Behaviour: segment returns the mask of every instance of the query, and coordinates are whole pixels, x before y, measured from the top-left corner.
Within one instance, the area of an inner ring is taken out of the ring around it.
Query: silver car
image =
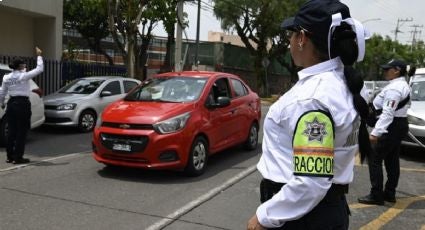
[[[44,97],[45,113],[45,125],[66,126],[75,126],[82,132],[89,132],[93,130],[97,119],[105,107],[112,102],[122,98],[133,88],[138,85],[141,81],[131,78],[104,76],[96,76],[77,79],[71,82],[56,92],[50,95]]]
[[[417,75],[410,81],[411,91],[411,105],[408,111],[409,130],[409,134],[407,138],[403,142],[403,144],[415,146],[420,146],[425,148],[425,75],[421,76]]]

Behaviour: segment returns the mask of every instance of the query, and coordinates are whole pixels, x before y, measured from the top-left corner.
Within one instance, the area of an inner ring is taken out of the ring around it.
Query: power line
[[[409,22],[413,21],[413,18],[407,19],[402,19],[398,18],[396,27],[394,31],[395,36],[394,37],[394,41],[397,42],[397,37],[398,33],[399,33],[403,32],[398,29],[405,23],[403,22]]]
[[[415,35],[419,34],[419,35],[421,34],[421,30],[418,30],[418,28],[423,28],[423,25],[412,25],[411,27],[415,28],[414,29],[414,30],[410,32],[412,32],[412,36],[411,49],[409,50],[413,51],[413,47],[417,45],[417,36]]]

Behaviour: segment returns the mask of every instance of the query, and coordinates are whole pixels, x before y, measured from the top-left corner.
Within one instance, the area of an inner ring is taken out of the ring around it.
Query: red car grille
[[[106,122],[102,122],[101,126],[104,127],[116,128],[121,129],[127,129],[144,130],[153,130],[153,126],[152,125],[144,124],[128,124],[122,123]]]
[[[147,136],[125,135],[120,135],[104,133],[101,133],[100,136],[101,142],[104,147],[115,152],[124,153],[130,153],[139,152],[137,153],[143,152],[146,147],[148,143],[149,139]],[[117,146],[121,146],[118,149]],[[128,148],[129,149],[122,148],[124,147]]]

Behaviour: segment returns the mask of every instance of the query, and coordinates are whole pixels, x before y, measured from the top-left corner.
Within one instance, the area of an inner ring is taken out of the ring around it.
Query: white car
[[[416,75],[410,80],[411,92],[411,105],[408,111],[409,133],[408,137],[402,142],[406,145],[416,146],[420,146],[425,148],[425,75]]]
[[[362,89],[361,94],[368,104],[373,102],[374,97],[390,82],[386,81],[364,81],[364,86]]]
[[[44,112],[44,106],[42,98],[42,91],[33,80],[30,80],[30,88],[32,92],[30,93],[31,111],[32,112],[31,119],[31,129],[33,129],[40,126],[44,123],[45,119]],[[0,108],[0,145],[4,145],[7,140],[7,134],[8,130],[7,123],[7,119],[5,115],[5,110]],[[6,65],[0,63],[0,84],[2,81],[4,75],[13,71]],[[8,100],[9,96],[6,96],[6,100]]]
[[[88,132],[92,131],[96,124],[96,120],[100,115],[104,108],[112,102],[121,99],[133,88],[141,83],[139,80],[130,78],[107,76],[95,76],[91,77],[87,77],[74,80],[56,92],[52,94],[45,96],[44,100],[46,121],[45,125],[62,126],[70,126],[76,127],[82,132]]]

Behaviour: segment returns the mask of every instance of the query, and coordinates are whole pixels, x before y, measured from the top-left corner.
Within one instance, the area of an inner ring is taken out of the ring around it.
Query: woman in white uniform
[[[298,73],[299,81],[275,103],[270,108],[264,122],[263,153],[257,167],[263,178],[260,184],[261,205],[257,209],[255,214],[248,222],[247,229],[348,229],[349,211],[345,196],[348,191],[348,184],[352,182],[355,155],[358,151],[360,141],[360,150],[364,156],[370,149],[367,130],[364,121],[368,112],[367,104],[359,94],[364,82],[352,69],[353,62],[363,60],[366,31],[359,22],[351,18],[348,7],[339,1],[329,0],[311,0],[304,4],[295,16],[284,21],[282,27],[289,32],[290,50],[294,63],[303,69]]]
[[[385,79],[389,81],[389,84],[383,88],[381,92],[374,98],[373,105],[375,109],[380,115],[370,134],[370,142],[375,145],[375,150],[369,162],[369,170],[371,185],[371,189],[369,194],[358,199],[359,203],[380,205],[384,205],[384,201],[396,203],[396,189],[400,174],[400,169],[399,154],[402,139],[407,135],[408,131],[407,111],[409,106],[410,96],[410,88],[406,80],[407,70],[407,66],[405,62],[401,60],[391,60],[386,64],[381,66],[384,71]],[[383,174],[382,163],[384,163],[387,174],[387,182],[383,186]],[[413,67],[409,73],[409,77],[415,73]]]

